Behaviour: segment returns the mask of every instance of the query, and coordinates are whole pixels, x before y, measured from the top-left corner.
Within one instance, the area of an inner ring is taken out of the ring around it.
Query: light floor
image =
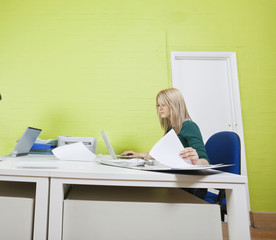
[[[256,229],[251,227],[250,229],[251,235],[251,240],[272,240],[272,239],[276,240],[276,229]],[[223,236],[223,240],[227,240],[229,239],[228,234],[228,227],[227,223],[222,223]]]

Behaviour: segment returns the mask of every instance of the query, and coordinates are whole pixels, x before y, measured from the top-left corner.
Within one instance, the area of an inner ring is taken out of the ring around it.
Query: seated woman
[[[159,118],[161,126],[164,130],[165,134],[173,128],[177,134],[184,148],[179,154],[184,159],[189,159],[193,165],[209,165],[209,160],[205,148],[200,130],[198,126],[191,119],[187,110],[185,102],[183,96],[179,90],[175,88],[170,88],[161,91],[157,94],[156,99],[156,108]],[[137,157],[152,158],[148,152],[141,153],[137,153],[133,151],[126,151],[120,154],[124,156]]]
[[[156,99],[156,108],[159,118],[161,126],[164,130],[165,134],[173,128],[177,134],[184,148],[179,154],[184,159],[189,159],[193,165],[209,165],[209,160],[205,148],[200,130],[198,126],[191,119],[187,110],[185,102],[183,96],[179,90],[174,88],[170,88],[161,91],[157,94]],[[125,151],[120,155],[134,157],[140,157],[152,159],[148,152],[141,153],[137,153],[133,151]],[[208,189],[195,189],[187,188],[186,191],[191,193],[195,195],[200,198],[204,199]]]

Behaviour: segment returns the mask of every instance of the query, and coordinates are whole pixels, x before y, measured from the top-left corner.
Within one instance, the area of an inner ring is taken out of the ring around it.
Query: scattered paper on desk
[[[56,148],[52,150],[53,153],[58,159],[63,160],[82,161],[92,161],[96,159],[96,155],[86,148],[84,144],[81,142],[77,142],[79,143],[75,143],[61,146]]]
[[[180,151],[184,150],[184,148],[181,142],[173,129],[172,129],[156,143],[149,153],[149,154],[159,162],[163,164],[172,168],[183,168],[183,169],[192,167],[193,168],[196,166],[191,164],[190,160],[186,160],[182,159],[180,155]]]

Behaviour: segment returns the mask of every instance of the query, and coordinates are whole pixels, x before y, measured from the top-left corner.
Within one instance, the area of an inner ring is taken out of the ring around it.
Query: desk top
[[[80,179],[90,179],[101,180],[105,179],[112,180],[147,181],[186,182],[216,183],[220,182],[227,183],[247,183],[247,177],[214,170],[170,171],[169,172],[163,171],[146,171],[123,168],[104,165],[97,162],[64,161],[58,160],[53,155],[45,155],[31,154],[26,156],[14,158],[9,158],[0,162],[0,175],[36,177],[48,177]],[[17,164],[22,163],[34,162],[53,163],[54,168],[44,168],[46,167],[36,168],[18,167]]]

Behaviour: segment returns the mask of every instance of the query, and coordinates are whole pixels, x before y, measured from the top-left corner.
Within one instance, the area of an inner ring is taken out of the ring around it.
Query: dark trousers
[[[195,196],[204,200],[207,193],[207,189],[203,188],[183,188],[183,190],[185,190],[187,192],[193,194],[191,195],[195,195]]]

